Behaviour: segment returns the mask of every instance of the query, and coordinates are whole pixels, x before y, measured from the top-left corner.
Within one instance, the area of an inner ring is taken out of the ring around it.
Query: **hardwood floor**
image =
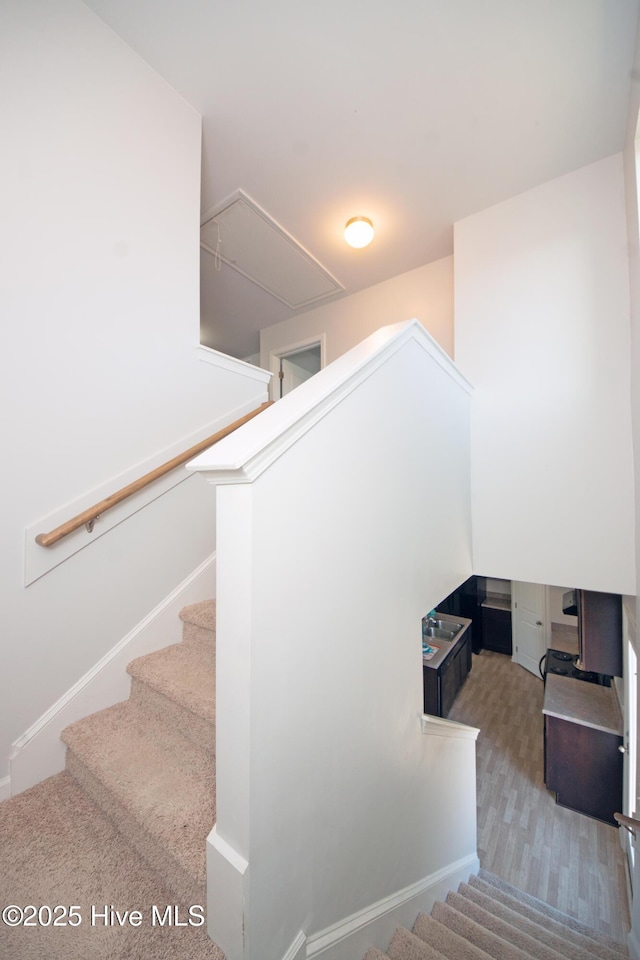
[[[478,852],[482,866],[511,883],[619,941],[625,941],[629,926],[624,857],[616,828],[556,805],[554,796],[544,786],[542,701],[543,683],[505,655],[485,651],[473,656],[472,670],[448,717],[481,728],[477,744]]]

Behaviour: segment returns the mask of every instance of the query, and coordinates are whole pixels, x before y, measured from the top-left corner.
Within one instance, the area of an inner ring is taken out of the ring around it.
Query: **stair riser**
[[[71,749],[67,747],[66,762],[66,769],[82,787],[88,795],[126,838],[145,861],[159,874],[162,880],[180,902],[190,905],[206,905],[206,883],[197,881],[185,871],[181,864],[168,852],[166,848],[145,831],[140,822],[127,811],[88,769],[85,765]]]
[[[215,631],[189,622],[183,622],[183,633],[182,638],[184,643],[195,643],[204,645],[215,649]]]
[[[628,957],[628,952],[623,945],[601,934],[575,919],[524,892],[519,890],[503,880],[481,868],[479,878],[488,884],[518,899],[524,904],[586,936],[623,957]]]
[[[587,936],[579,934],[571,928],[529,908],[516,898],[508,897],[498,889],[474,877],[469,885],[461,884],[458,892],[478,905],[500,917],[508,922],[520,924],[524,930],[532,936],[536,936],[536,927],[540,927],[544,932],[544,936],[552,935],[563,941],[562,953],[570,957],[577,952],[581,957],[583,952],[593,955],[594,960],[618,960],[620,954],[603,946]],[[560,946],[554,946],[556,950],[561,951]]]
[[[154,719],[167,724],[172,728],[178,730],[193,743],[207,751],[215,759],[215,726],[157,691],[144,682],[132,676],[130,700],[139,704],[152,715]]]

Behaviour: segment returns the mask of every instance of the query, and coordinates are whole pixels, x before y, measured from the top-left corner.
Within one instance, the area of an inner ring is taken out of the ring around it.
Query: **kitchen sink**
[[[435,619],[430,621],[429,625],[441,630],[445,630],[457,634],[462,628],[462,624],[452,620],[439,619]]]
[[[456,636],[457,630],[453,631],[433,626],[423,627],[423,636],[436,639],[441,639],[451,641]]]

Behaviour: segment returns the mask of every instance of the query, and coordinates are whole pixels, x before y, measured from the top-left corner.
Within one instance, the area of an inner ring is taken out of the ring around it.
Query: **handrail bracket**
[[[629,817],[617,812],[613,815],[615,821],[632,835],[635,841],[636,835],[636,831],[640,825],[640,820],[634,817]]]
[[[112,508],[124,500],[183,464],[233,432],[273,404],[273,401],[265,401],[257,408],[223,428],[216,433],[195,445],[99,502],[47,533],[39,533],[35,538],[36,543],[44,547],[49,547],[84,525],[88,533],[92,533],[96,521],[103,512]]]

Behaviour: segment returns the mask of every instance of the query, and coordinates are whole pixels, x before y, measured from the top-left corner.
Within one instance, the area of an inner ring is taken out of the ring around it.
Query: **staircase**
[[[127,843],[154,869],[162,885],[180,905],[206,904],[206,839],[215,821],[215,602],[207,601],[183,609],[183,641],[135,660],[127,668],[132,680],[130,699],[71,724],[61,735],[67,747],[66,771],[20,795],[0,807],[0,854],[6,845],[5,860],[0,856],[0,898],[12,902],[52,902],[56,896],[73,902],[80,894],[99,904],[112,897],[116,907],[134,907],[153,888],[153,902],[169,902],[135,862],[125,859]],[[595,960],[616,960],[628,956],[626,948],[482,870],[433,907],[431,915],[419,914],[412,931],[397,929],[385,954],[372,946],[363,960]],[[0,929],[0,956],[16,960],[31,960],[46,955],[55,960],[67,960],[70,949],[99,958],[137,960],[223,960],[221,951],[206,937],[204,928],[179,931],[146,927],[125,930],[88,931],[86,923],[82,931],[62,930],[54,948],[50,929],[38,930],[37,939],[23,930]],[[118,883],[108,878],[122,874],[132,879],[128,894],[118,894]],[[120,871],[109,875],[104,850],[120,861]],[[72,822],[79,822],[80,853],[74,854]],[[102,876],[105,884],[91,893],[92,873]],[[8,836],[17,843],[9,850]]]
[[[471,876],[468,884],[462,883],[456,893],[449,893],[445,902],[436,902],[429,917],[423,913],[419,915],[411,932],[403,928],[397,928],[386,954],[375,948],[368,949],[364,960],[487,960],[592,960],[618,960],[629,955],[626,948],[543,902],[519,890],[487,871],[481,870],[478,876]]]
[[[183,641],[132,661],[127,668],[132,680],[130,699],[75,722],[63,731],[62,738],[67,747],[66,769],[146,861],[160,873],[165,884],[183,904],[206,904],[206,839],[215,821],[215,602],[207,601],[185,608],[180,615],[183,622]]]

